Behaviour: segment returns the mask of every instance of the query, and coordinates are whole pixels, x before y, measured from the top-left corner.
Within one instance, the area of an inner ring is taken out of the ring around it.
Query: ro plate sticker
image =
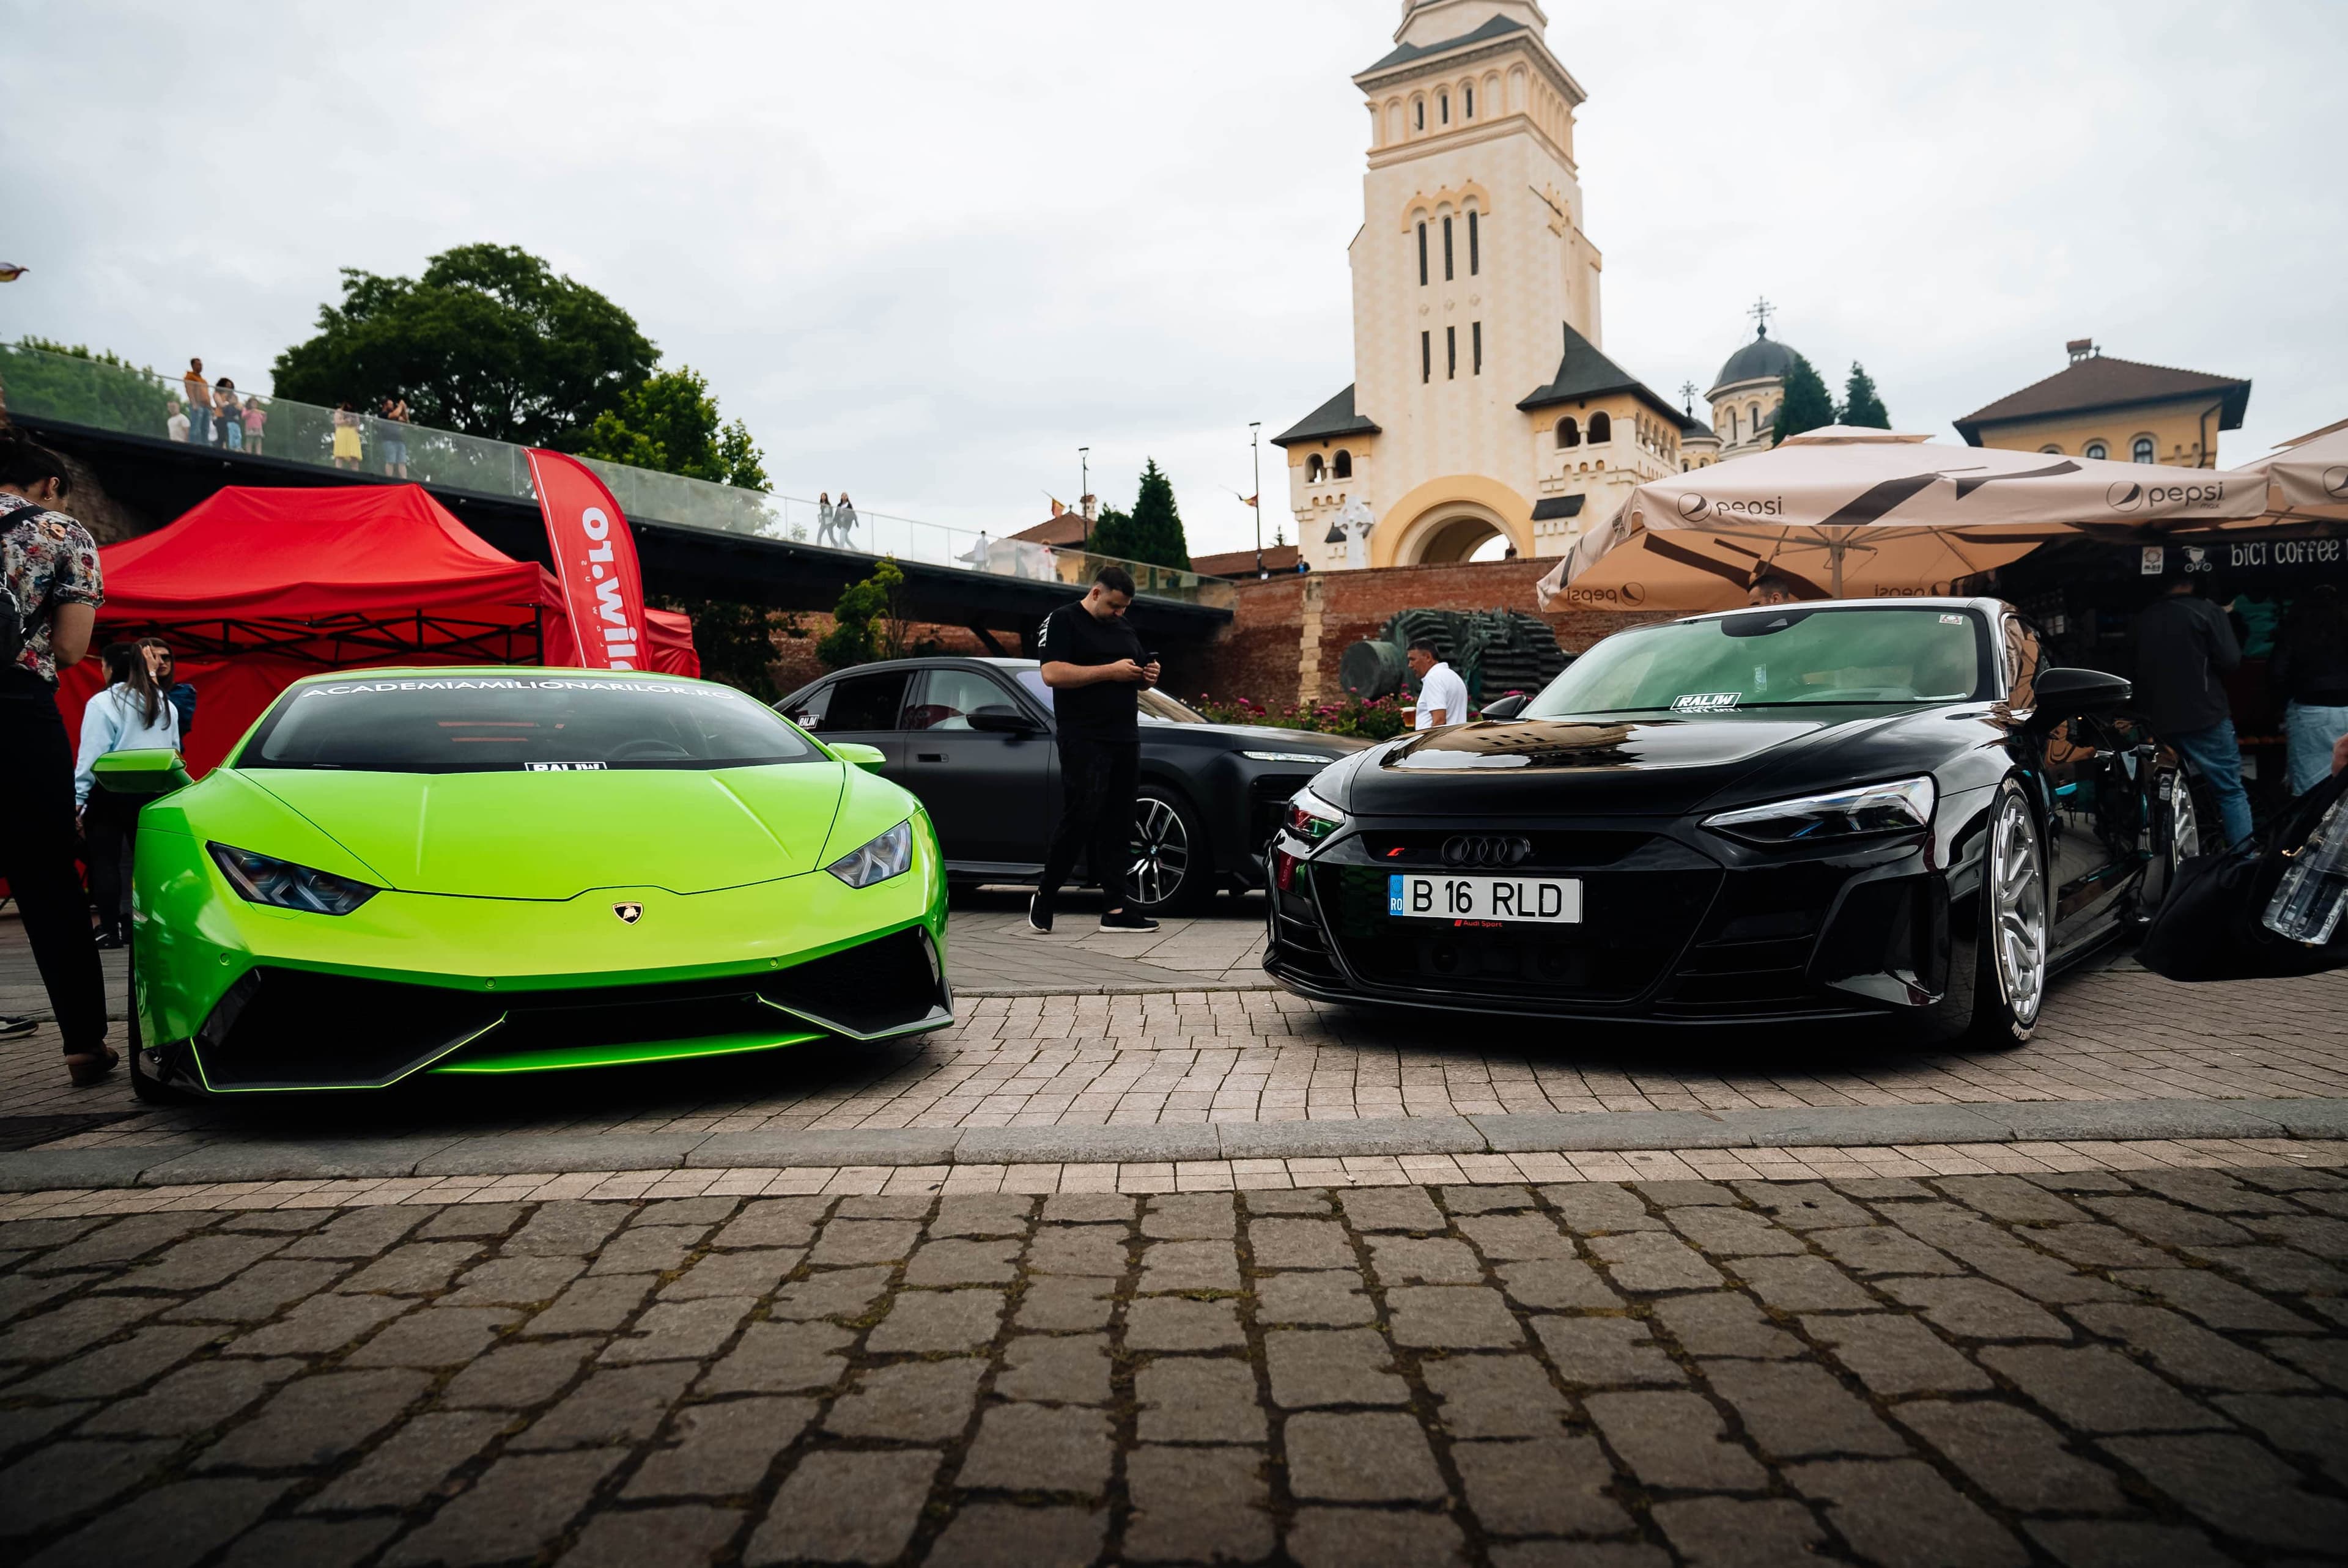
[[[1732,710],[1739,703],[1740,692],[1725,692],[1684,694],[1675,698],[1672,706],[1673,712],[1708,712]]]
[[[1406,913],[1405,901],[1405,878],[1398,875],[1390,875],[1388,895],[1389,902],[1388,912],[1390,916],[1399,916]]]

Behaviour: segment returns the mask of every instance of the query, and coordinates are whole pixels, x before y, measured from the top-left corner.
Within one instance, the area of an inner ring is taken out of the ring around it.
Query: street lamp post
[[[1255,539],[1255,562],[1260,580],[1267,576],[1263,561],[1261,528],[1262,507],[1260,446],[1261,422],[1250,422],[1251,459],[1253,466],[1253,497],[1251,504],[1254,516]]]
[[[1080,458],[1080,480],[1078,509],[1083,520],[1080,531],[1081,548],[1088,551],[1090,515],[1085,511],[1084,499],[1089,493],[1088,470],[1088,446],[1080,446],[1078,450]]]

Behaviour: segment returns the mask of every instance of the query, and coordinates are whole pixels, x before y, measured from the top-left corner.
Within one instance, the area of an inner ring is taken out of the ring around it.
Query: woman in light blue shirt
[[[112,752],[180,747],[178,711],[157,683],[147,651],[136,644],[113,644],[103,651],[109,684],[85,707],[75,784],[90,873],[91,890],[99,918],[98,946],[103,948],[124,947],[129,933],[132,859],[139,800],[95,787],[94,769],[98,757]]]

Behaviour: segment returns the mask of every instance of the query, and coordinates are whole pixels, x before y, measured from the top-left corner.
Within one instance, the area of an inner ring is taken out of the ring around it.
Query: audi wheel
[[[1210,850],[1201,824],[1190,803],[1172,791],[1157,785],[1145,785],[1138,792],[1134,831],[1127,872],[1128,908],[1152,917],[1191,913],[1213,895],[1216,881]]]
[[[2003,784],[1986,821],[1981,886],[1975,897],[1975,917],[1968,932],[1952,927],[1947,992],[1924,1023],[1924,1038],[1932,1042],[1999,1050],[2027,1042],[2034,1034],[2044,997],[2049,970],[2050,907],[2043,839],[2024,790],[2011,777]]]

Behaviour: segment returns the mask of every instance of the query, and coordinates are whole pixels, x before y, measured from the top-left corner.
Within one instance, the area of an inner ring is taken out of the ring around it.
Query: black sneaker
[[[1030,929],[1039,933],[1049,934],[1053,928],[1054,913],[1049,903],[1040,892],[1032,897],[1027,921]]]
[[[1132,932],[1150,932],[1159,928],[1157,921],[1128,910],[1112,913],[1104,913],[1100,919],[1099,928],[1106,931]]]
[[[15,1039],[28,1035],[36,1031],[38,1027],[38,1020],[28,1017],[0,1016],[0,1039]]]

